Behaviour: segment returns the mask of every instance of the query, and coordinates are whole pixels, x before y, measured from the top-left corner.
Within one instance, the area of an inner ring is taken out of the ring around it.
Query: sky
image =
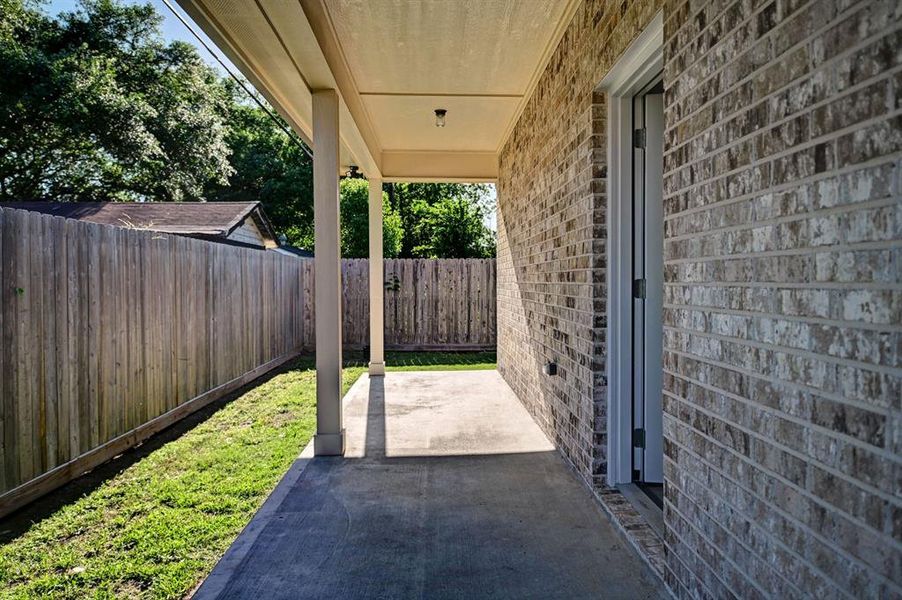
[[[161,0],[121,0],[126,4],[151,4],[163,18],[161,33],[164,39],[170,41],[177,40],[186,42],[194,45],[205,60],[224,75],[226,75],[222,68],[213,58],[208,51],[201,46],[186,26],[173,15],[171,9]],[[78,0],[45,0],[44,11],[51,15],[55,16],[63,12],[71,12],[76,10],[79,5]],[[229,68],[233,73],[240,74],[239,70],[231,62],[203,32],[194,24],[194,28],[206,43]],[[190,23],[194,23],[175,0],[170,0],[171,5]]]
[[[197,40],[191,32],[178,18],[174,16],[171,9],[161,0],[121,0],[127,4],[152,4],[163,18],[161,33],[164,39],[169,41],[178,40],[186,42],[195,46],[202,57],[212,66],[225,76],[224,70],[204,47]],[[193,25],[193,29],[200,35],[205,42],[228,67],[235,74],[241,73],[233,64],[201,30],[174,0],[170,0],[171,6],[181,14],[183,18]],[[55,16],[63,12],[71,12],[77,10],[79,5],[78,0],[45,0],[44,9],[48,14]],[[493,231],[497,230],[496,213],[493,211],[486,216],[485,223]],[[491,185],[491,195],[494,199],[496,195],[495,186]]]

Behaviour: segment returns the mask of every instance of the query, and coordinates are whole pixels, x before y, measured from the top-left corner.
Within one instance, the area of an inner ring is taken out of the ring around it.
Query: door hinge
[[[644,427],[639,429],[634,429],[632,439],[634,448],[645,448],[645,431]]]
[[[633,144],[634,148],[638,148],[642,149],[646,148],[646,131],[645,127],[640,129],[635,129],[633,133]]]
[[[633,298],[644,299],[646,298],[646,278],[636,279],[633,282],[633,287],[632,292]]]

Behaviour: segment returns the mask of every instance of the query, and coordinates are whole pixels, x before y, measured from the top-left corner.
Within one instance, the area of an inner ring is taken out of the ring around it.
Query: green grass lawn
[[[436,352],[421,353],[417,352],[386,352],[387,371],[428,371],[451,370],[491,370],[496,368],[496,352],[474,352],[470,353]],[[347,368],[364,367],[368,364],[366,358],[363,354],[354,352],[346,356],[345,364]]]
[[[50,494],[46,499],[0,523],[0,598],[182,598],[206,576],[311,438],[315,429],[315,376],[311,357],[302,357],[230,400],[214,404],[77,482]],[[495,353],[388,353],[386,360],[389,370],[437,370],[494,369]],[[365,370],[365,358],[359,354],[350,354],[344,374],[345,392]]]

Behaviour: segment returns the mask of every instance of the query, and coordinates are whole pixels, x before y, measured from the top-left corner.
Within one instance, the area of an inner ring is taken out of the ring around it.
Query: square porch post
[[[314,440],[314,453],[319,456],[342,455],[344,451],[344,432],[342,426],[341,393],[342,365],[342,312],[339,213],[339,105],[336,90],[314,90],[312,107],[313,125],[314,233],[316,374],[317,430]]]
[[[383,277],[383,235],[382,212],[383,208],[382,185],[382,179],[369,178],[369,285],[370,351],[369,376],[384,376],[384,346],[383,301],[384,286]]]

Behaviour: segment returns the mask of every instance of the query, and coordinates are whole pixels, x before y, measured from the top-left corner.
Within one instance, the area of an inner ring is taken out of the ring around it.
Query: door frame
[[[632,444],[632,268],[633,118],[632,97],[658,77],[663,69],[663,15],[660,11],[631,44],[600,83],[599,90],[606,93],[607,107],[607,185],[608,193],[607,216],[608,229],[607,254],[608,268],[607,275],[608,301],[606,358],[608,399],[607,422],[608,445],[607,462],[607,484],[612,486],[632,482],[633,449]]]

